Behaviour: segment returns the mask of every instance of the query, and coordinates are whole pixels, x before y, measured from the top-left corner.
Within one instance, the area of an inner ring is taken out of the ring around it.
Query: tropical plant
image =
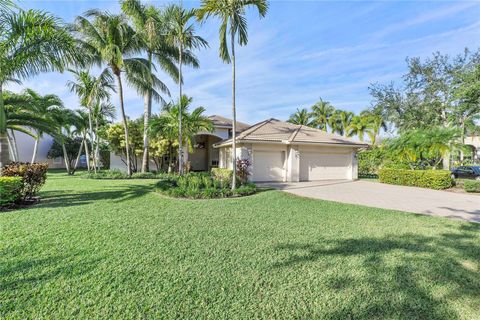
[[[182,99],[183,95],[183,75],[182,68],[185,60],[195,67],[198,67],[198,63],[191,52],[192,49],[196,49],[209,46],[208,45],[207,41],[195,34],[194,24],[190,23],[191,19],[195,17],[195,9],[186,9],[177,5],[170,5],[166,11],[166,15],[168,18],[168,40],[171,45],[177,49],[178,55],[178,67],[179,75],[178,79],[179,87],[179,99]],[[178,120],[179,124],[178,138],[179,144],[179,152],[178,156],[179,166],[179,173],[183,175],[183,146],[180,141],[183,141],[182,132],[182,116],[181,118],[182,111],[180,111]],[[185,59],[185,53],[189,53],[188,59]],[[178,105],[181,109],[182,104]]]
[[[177,81],[179,77],[179,71],[174,61],[178,61],[178,56],[176,48],[168,41],[169,31],[169,18],[165,11],[162,11],[151,5],[144,5],[138,0],[123,0],[121,6],[124,13],[132,20],[135,31],[140,37],[143,50],[145,50],[147,57],[148,68],[150,73],[155,71],[154,61],[159,67]],[[149,142],[148,125],[152,110],[152,90],[147,90],[144,97],[144,117],[143,148],[142,171],[144,173],[149,171]],[[198,61],[190,52],[184,51],[182,54],[186,63],[198,68]],[[170,95],[167,87],[163,85],[162,90],[165,94]],[[155,99],[164,102],[161,96],[155,96]],[[150,77],[146,80],[151,81]],[[153,87],[153,83],[149,84]]]
[[[64,108],[56,108],[50,114],[51,121],[56,124],[55,128],[56,132],[53,132],[54,138],[62,147],[64,163],[68,174],[71,174],[71,170],[70,161],[66,147],[66,140],[71,132],[72,127],[74,123],[74,111]]]
[[[296,112],[290,115],[288,122],[299,125],[312,126],[314,125],[313,120],[312,122],[311,116],[309,112],[306,108],[300,109],[297,108]]]
[[[319,101],[312,106],[312,109],[311,116],[316,127],[326,132],[328,131],[327,127],[328,127],[330,116],[331,118],[333,114],[335,110],[335,109],[330,103],[321,99]]]
[[[100,104],[100,101],[107,100],[110,98],[110,90],[114,91],[113,78],[110,70],[106,69],[97,77],[93,76],[87,71],[80,71],[70,70],[76,80],[67,82],[67,86],[71,92],[75,92],[79,96],[81,106],[87,109],[88,113],[88,124],[91,147],[92,152],[95,148],[94,143],[98,134],[94,132],[93,115],[92,115],[94,106]],[[97,171],[97,154],[94,152],[92,158],[94,171]]]
[[[367,130],[366,132],[368,135],[370,139],[372,145],[375,145],[379,136],[381,130],[387,131],[388,127],[386,122],[382,116],[383,115],[373,112],[375,111],[369,110],[365,110],[360,113],[360,116],[365,117],[367,122],[369,123],[369,128],[372,130]]]
[[[369,118],[365,116],[354,116],[351,121],[350,125],[347,128],[347,135],[350,137],[355,135],[358,136],[358,137],[360,141],[364,141],[364,134],[368,134],[370,137],[372,133],[372,125]]]
[[[7,133],[7,122],[2,91],[5,84],[12,81],[17,83],[22,80],[46,71],[63,70],[65,66],[75,60],[74,41],[62,24],[60,20],[45,12],[36,10],[9,10],[11,1],[4,2],[0,11],[0,169],[9,162],[9,149]]]
[[[347,128],[349,127],[354,116],[354,113],[349,111],[339,110],[335,110],[334,116],[341,125],[340,129],[337,130],[337,133],[342,134],[340,135],[346,136],[347,134]]]
[[[189,113],[189,108],[193,100],[193,99],[184,95],[181,100],[180,107],[178,102],[174,104],[172,103],[167,104],[160,115],[156,117],[152,117],[150,124],[150,129],[153,136],[160,136],[173,142],[179,135],[179,131],[182,130],[182,145],[187,145],[189,150],[193,150],[194,136],[201,131],[206,131],[208,132],[213,130],[213,125],[210,119],[204,115],[205,111],[204,107],[197,107]],[[180,114],[181,109],[182,125],[181,130],[178,121]]]
[[[235,41],[241,46],[246,45],[248,41],[247,24],[247,20],[245,16],[247,7],[255,7],[258,11],[260,18],[264,17],[268,10],[268,2],[265,0],[203,0],[197,15],[200,20],[206,19],[210,17],[216,17],[221,20],[220,29],[220,44],[219,51],[220,57],[224,62],[232,64],[232,156],[232,165],[234,173],[232,177],[232,189],[236,188],[236,88]],[[228,46],[228,33],[230,37],[230,53]]]
[[[117,87],[119,98],[120,111],[125,133],[125,146],[127,166],[127,175],[131,175],[129,138],[128,131],[128,123],[125,111],[122,75],[124,75],[128,83],[136,89],[138,93],[144,95],[151,90],[153,96],[160,96],[155,88],[162,88],[163,84],[149,69],[149,65],[146,59],[130,56],[139,53],[142,49],[142,40],[140,35],[135,33],[134,29],[128,24],[128,20],[125,15],[121,14],[117,15],[95,10],[88,10],[84,16],[77,17],[73,28],[76,37],[88,61],[100,65],[105,62],[107,69],[112,72],[117,81]]]

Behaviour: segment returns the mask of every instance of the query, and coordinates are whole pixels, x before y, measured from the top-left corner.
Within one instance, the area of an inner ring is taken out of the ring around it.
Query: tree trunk
[[[14,152],[14,150],[11,136],[8,134],[8,130],[6,135],[7,137],[7,144],[8,146],[10,159],[14,162],[16,162],[18,161]]]
[[[85,139],[84,138],[80,144],[80,146],[76,159],[73,170],[72,169],[72,174],[74,174],[78,166],[79,161],[81,156],[82,149],[84,144]]]
[[[99,147],[99,143],[98,126],[98,119],[99,118],[95,119],[95,140],[96,138],[95,145],[95,159],[96,157],[95,165],[99,166],[98,167],[98,170],[100,170],[100,164]]]
[[[130,177],[132,172],[131,169],[130,149],[128,131],[128,124],[125,112],[124,105],[123,91],[121,78],[121,74],[119,72],[117,75],[116,73],[118,84],[119,95],[120,101],[120,106],[122,119],[124,127],[125,137],[126,158],[127,164],[127,175]]]
[[[6,116],[4,106],[2,86],[0,82],[0,169],[6,165],[10,163],[10,154],[8,142],[6,122]]]
[[[63,149],[64,160],[66,168],[68,174],[70,174],[70,164],[68,156],[65,145],[62,141],[62,151]]]
[[[233,191],[236,187],[236,87],[236,83],[235,54],[235,36],[232,30],[231,35],[231,40],[232,62],[232,146],[233,150],[232,155],[232,168],[233,172],[232,179],[232,185],[231,187]]]
[[[85,133],[84,134],[84,144],[86,157],[87,169],[89,172],[90,170],[90,159],[88,146],[87,137]]]
[[[149,120],[151,116],[152,102],[152,92],[150,88],[147,92],[144,98],[144,121],[143,144],[143,150],[142,168],[141,170],[143,174],[149,171],[149,141],[148,130]],[[152,71],[152,53],[148,51],[148,65],[150,76]]]
[[[95,150],[94,143],[93,129],[92,116],[91,106],[89,106],[88,109],[88,113],[89,129],[89,133],[91,142],[92,158],[94,172],[96,173],[96,162],[94,150]]]
[[[19,161],[18,145],[17,142],[14,130],[10,130],[11,135],[12,147],[12,151],[11,153],[13,156],[14,161]]]
[[[182,80],[183,82],[182,73],[182,58],[183,58],[182,54],[183,46],[181,41],[180,40],[179,51],[179,113],[178,117],[179,123],[179,143],[178,152],[179,174],[182,175],[183,173],[183,147],[182,126]]]
[[[31,163],[34,163],[35,162],[37,153],[38,147],[40,136],[40,135],[37,131],[37,137],[35,139],[34,147],[32,157]]]

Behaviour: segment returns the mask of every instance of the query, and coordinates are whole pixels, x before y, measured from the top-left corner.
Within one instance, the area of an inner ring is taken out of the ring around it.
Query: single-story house
[[[268,119],[243,130],[237,137],[236,153],[237,158],[250,159],[252,164],[250,179],[255,182],[270,181],[290,182],[341,179],[354,180],[358,178],[358,166],[356,158],[356,151],[368,145],[349,138],[325,132],[321,130],[301,125],[294,124],[274,119]],[[215,148],[219,149],[219,168],[232,168],[232,138],[214,144]]]

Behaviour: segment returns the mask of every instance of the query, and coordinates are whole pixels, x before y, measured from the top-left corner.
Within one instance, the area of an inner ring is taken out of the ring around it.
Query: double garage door
[[[332,180],[351,179],[351,164],[352,158],[351,153],[330,153],[315,151],[300,151],[299,172],[300,181]],[[254,150],[253,155],[253,181],[259,182],[266,181],[285,181],[285,173],[286,151],[281,151]]]
[[[301,151],[300,154],[300,181],[330,180],[335,179],[351,179],[349,172],[351,169],[351,162],[352,158],[350,153],[332,153],[310,152]]]

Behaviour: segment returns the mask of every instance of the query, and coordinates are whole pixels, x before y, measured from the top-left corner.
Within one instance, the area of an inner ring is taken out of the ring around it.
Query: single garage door
[[[266,181],[284,181],[284,168],[285,152],[281,151],[268,151],[254,150],[253,155],[253,175],[252,180],[257,182]]]
[[[310,152],[300,152],[300,180],[303,181],[328,180],[335,179],[346,179],[350,178],[349,172],[351,161],[351,153],[332,153]]]

